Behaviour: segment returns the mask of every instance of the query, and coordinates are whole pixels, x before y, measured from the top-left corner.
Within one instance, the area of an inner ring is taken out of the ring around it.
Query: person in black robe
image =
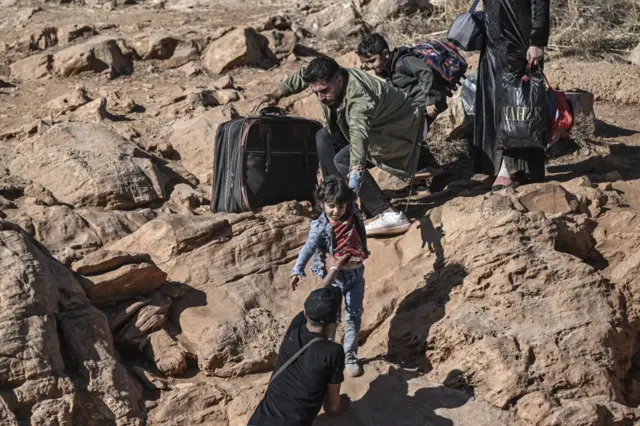
[[[481,53],[477,84],[474,138],[474,171],[497,177],[492,188],[496,190],[530,181],[537,182],[544,180],[545,170],[545,154],[542,148],[511,149],[497,150],[497,138],[499,122],[499,115],[502,78],[505,72],[524,74],[528,65],[542,67],[544,51],[549,39],[549,20],[550,0],[484,0],[486,32],[485,45]]]

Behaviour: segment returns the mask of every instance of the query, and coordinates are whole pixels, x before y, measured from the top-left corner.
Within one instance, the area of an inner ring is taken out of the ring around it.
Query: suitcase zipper
[[[225,201],[226,210],[230,212],[232,208],[231,203],[233,195],[233,191],[235,187],[235,181],[236,177],[235,170],[232,166],[233,160],[232,141],[230,137],[228,136],[232,134],[234,124],[235,125],[241,125],[243,122],[235,122],[237,123],[232,123],[227,134],[227,169],[230,174],[229,178],[229,182],[226,186]]]
[[[269,173],[270,169],[271,161],[271,133],[267,133],[266,138],[267,155],[265,167],[265,173]]]

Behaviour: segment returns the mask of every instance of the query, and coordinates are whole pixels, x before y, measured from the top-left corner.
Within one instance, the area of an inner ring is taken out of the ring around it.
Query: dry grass
[[[552,3],[552,35],[550,48],[571,54],[589,57],[599,57],[607,53],[625,53],[637,45],[640,40],[640,0],[556,0]]]
[[[551,0],[552,29],[549,49],[557,55],[568,56],[580,56],[586,58],[600,58],[609,53],[625,54],[640,42],[640,0]],[[381,25],[377,30],[386,35],[393,45],[402,45],[411,44],[431,38],[444,37],[446,31],[457,15],[470,7],[471,0],[447,0],[442,7],[435,7],[425,12],[399,17]]]

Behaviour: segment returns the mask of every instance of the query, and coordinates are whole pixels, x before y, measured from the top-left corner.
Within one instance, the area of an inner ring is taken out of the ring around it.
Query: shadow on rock
[[[583,176],[593,175],[597,175],[599,181],[610,182],[621,180],[634,180],[640,178],[640,147],[623,144],[608,145],[609,154],[592,157],[578,163],[553,166],[547,168],[548,173],[554,174],[553,180],[564,182]]]
[[[445,305],[449,300],[452,289],[462,283],[467,274],[463,266],[456,264],[444,264],[427,277],[425,286],[410,293],[398,306],[395,316],[391,321],[389,332],[388,352],[386,358],[391,362],[408,367],[420,367],[427,371],[431,369],[425,357],[428,336],[431,326],[443,318],[445,314]]]
[[[414,387],[421,387],[412,394],[411,383],[412,379],[418,379],[421,374],[417,372],[391,368],[387,374],[379,376],[370,383],[368,391],[362,398],[353,402],[352,410],[339,417],[333,417],[323,414],[315,421],[314,426],[348,426],[358,425],[375,426],[379,425],[410,426],[418,425],[441,426],[454,426],[454,421],[436,414],[437,409],[451,409],[463,406],[470,400],[471,396],[466,392],[448,387],[448,382],[454,383],[462,376],[460,372],[455,370],[451,372],[445,381],[444,386],[428,386],[421,382]]]
[[[184,311],[191,308],[207,306],[207,297],[206,293],[185,284],[180,284],[181,288],[185,293],[177,300],[173,303],[170,314],[170,321],[172,328],[172,334],[177,335],[182,333],[180,318]]]

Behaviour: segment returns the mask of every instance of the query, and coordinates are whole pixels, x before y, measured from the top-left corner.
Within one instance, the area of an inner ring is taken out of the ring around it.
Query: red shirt
[[[363,262],[368,256],[364,250],[362,242],[355,226],[355,218],[352,212],[347,211],[342,220],[336,221],[329,219],[329,222],[333,230],[334,235],[334,256],[341,257],[347,254],[351,256],[348,264],[358,264]]]

